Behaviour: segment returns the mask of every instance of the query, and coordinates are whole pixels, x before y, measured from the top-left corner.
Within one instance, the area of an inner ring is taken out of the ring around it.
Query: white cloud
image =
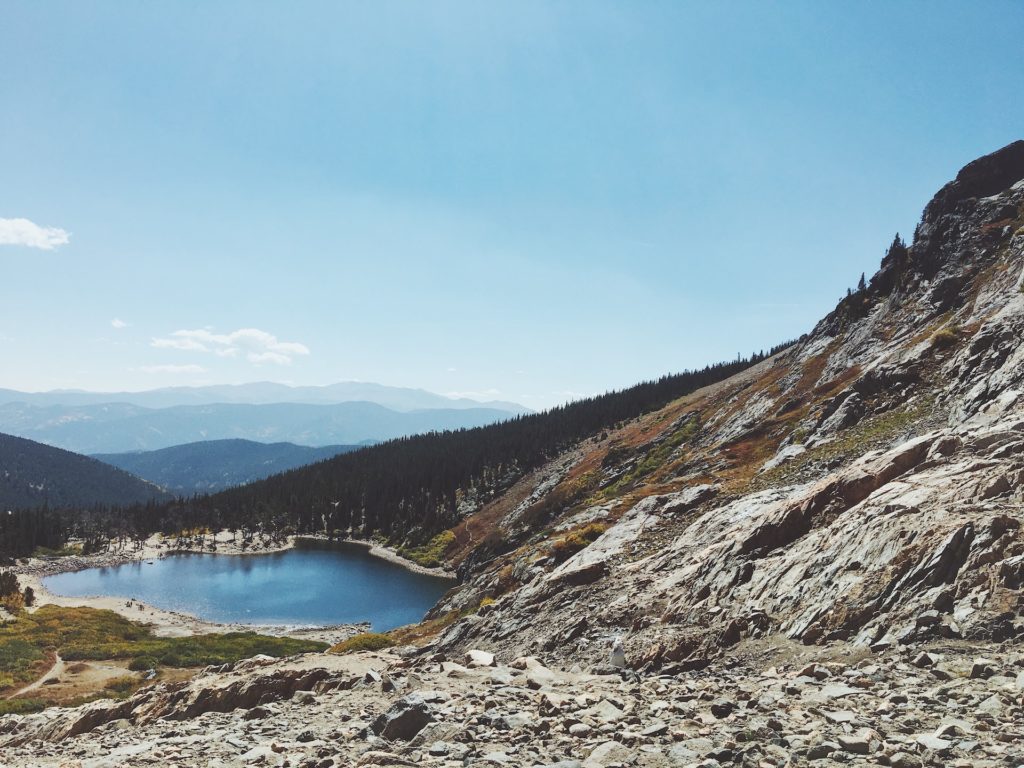
[[[0,245],[18,245],[46,250],[51,250],[58,246],[69,243],[70,234],[65,230],[54,227],[42,227],[25,218],[0,218]]]
[[[272,363],[278,365],[291,365],[294,357],[309,355],[311,351],[302,343],[281,341],[274,335],[258,329],[247,328],[224,334],[217,334],[208,329],[178,330],[165,337],[152,339],[151,343],[153,347],[212,353],[222,357],[236,357],[243,354],[248,361],[255,364]]]
[[[115,318],[111,320],[110,324],[113,328],[118,329],[122,329],[128,327],[130,324],[118,318]]]
[[[182,350],[210,351],[206,346],[192,339],[184,338],[153,338],[150,345],[157,348],[168,348]]]
[[[173,374],[200,373],[204,373],[206,369],[201,366],[194,364],[179,365],[171,364],[142,366],[141,370],[146,373],[154,374],[158,373]]]
[[[267,352],[259,353],[251,352],[247,354],[247,359],[251,362],[258,364],[268,362],[280,365],[288,365],[292,362],[288,356],[275,352]]]

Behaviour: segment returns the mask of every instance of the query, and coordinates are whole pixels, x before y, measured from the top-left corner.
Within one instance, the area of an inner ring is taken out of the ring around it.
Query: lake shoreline
[[[295,548],[298,542],[305,541],[327,544],[353,545],[366,549],[370,555],[392,563],[418,574],[454,580],[458,577],[454,572],[443,568],[429,568],[403,557],[395,550],[374,542],[355,538],[332,539],[322,534],[291,535],[280,541],[255,542],[245,547],[237,545],[232,531],[223,531],[216,534],[217,544],[216,550],[206,546],[172,543],[157,533],[147,539],[140,550],[121,549],[88,555],[73,555],[60,557],[30,558],[28,563],[16,565],[10,569],[19,574],[47,576],[99,567],[111,567],[141,560],[151,560],[173,554],[206,554],[238,556],[271,554]]]
[[[452,579],[455,575],[443,569],[429,569],[407,560],[391,550],[371,542],[352,539],[330,540],[325,536],[290,536],[284,540],[251,543],[245,547],[236,544],[233,532],[225,531],[217,534],[217,549],[209,550],[207,538],[204,546],[195,545],[183,546],[156,533],[145,541],[141,549],[123,549],[95,554],[47,558],[32,558],[11,568],[17,575],[22,586],[30,586],[36,594],[35,607],[51,604],[66,607],[87,607],[112,610],[131,620],[151,625],[158,636],[189,636],[198,634],[254,631],[266,634],[319,640],[333,644],[370,629],[370,622],[325,626],[264,625],[208,621],[188,612],[166,610],[140,601],[100,595],[75,597],[57,595],[44,586],[43,581],[48,576],[94,568],[113,567],[139,561],[152,561],[175,554],[256,555],[270,554],[292,549],[303,540],[326,544],[334,543],[360,546],[371,555],[419,574]]]

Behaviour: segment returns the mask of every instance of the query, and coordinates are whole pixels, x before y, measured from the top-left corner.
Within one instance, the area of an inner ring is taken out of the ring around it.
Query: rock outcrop
[[[807,644],[840,641],[880,648],[938,638],[1006,639],[1024,634],[1024,599],[1019,591],[1024,485],[1024,141],[970,164],[930,202],[911,246],[894,243],[875,281],[845,300],[800,343],[749,372],[675,404],[602,440],[560,482],[586,487],[577,505],[567,504],[561,519],[576,519],[587,506],[604,510],[608,529],[593,543],[561,563],[548,535],[539,534],[514,553],[469,576],[455,600],[490,598],[496,603],[458,622],[441,637],[438,648],[448,652],[473,644],[520,653],[543,651],[596,663],[612,635],[623,635],[630,656],[649,669],[704,666],[742,638],[778,633]]]
[[[915,649],[896,647],[874,653],[852,651],[848,646],[810,647],[777,640],[749,642],[729,656],[729,663],[706,671],[642,676],[550,668],[535,657],[499,658],[495,666],[466,667],[437,656],[412,658],[379,653],[340,658],[318,655],[264,664],[248,669],[249,690],[265,689],[264,704],[234,698],[232,675],[208,670],[197,688],[218,705],[181,713],[173,719],[131,718],[146,705],[176,707],[173,691],[157,685],[119,704],[95,707],[108,715],[77,735],[41,728],[39,718],[24,718],[18,732],[0,734],[0,761],[21,768],[113,768],[155,765],[228,767],[257,765],[296,768],[347,768],[351,766],[533,766],[546,768],[675,767],[830,765],[948,766],[982,768],[1019,764],[1024,758],[1024,653],[964,642],[948,642]],[[320,678],[312,690],[281,698],[280,679]],[[59,710],[55,722],[67,718],[67,710]]]

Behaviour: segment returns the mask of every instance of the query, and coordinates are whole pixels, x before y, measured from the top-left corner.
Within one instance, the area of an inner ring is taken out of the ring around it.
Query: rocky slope
[[[1024,497],[1024,214],[1024,141],[969,165],[929,203],[909,249],[896,241],[869,286],[847,298],[799,344],[738,378],[675,404],[578,451],[550,491],[503,515],[497,523],[517,548],[470,571],[462,589],[437,611],[463,609],[489,597],[496,602],[456,623],[441,638],[437,647],[449,653],[473,646],[597,661],[611,635],[623,635],[628,654],[644,670],[701,667],[744,637],[778,633],[805,643],[844,641],[878,649],[937,637],[1004,640],[1024,633],[1020,587],[1024,579],[1024,539],[1020,527]],[[571,534],[594,522],[609,526],[593,543],[562,561]]]
[[[206,670],[190,682],[157,685],[117,704],[102,703],[0,721],[0,738],[6,765],[99,768],[152,765],[219,766],[255,765],[330,768],[337,766],[540,766],[574,768],[632,765],[656,768],[679,766],[889,765],[904,768],[932,765],[962,768],[1019,764],[1024,654],[1000,650],[986,658],[972,658],[973,647],[961,643],[925,651],[848,652],[775,643],[750,643],[720,668],[708,672],[649,675],[591,674],[576,667],[558,672],[533,657],[496,660],[478,649],[455,661],[368,653],[345,657],[313,655],[278,661],[262,658]]]
[[[0,743],[13,764],[137,764],[402,765],[771,766],[800,765],[987,766],[1024,764],[1024,660],[1017,645],[1024,630],[1024,513],[1024,141],[969,164],[930,201],[909,248],[897,239],[869,284],[846,298],[797,345],[734,377],[586,441],[518,483],[456,526],[448,555],[463,579],[419,628],[396,635],[407,646],[397,656],[309,657],[260,668],[209,671],[185,688],[155,687],[123,702],[0,720]],[[620,674],[604,666],[611,638],[621,637],[628,669]],[[491,668],[489,651],[505,666]]]

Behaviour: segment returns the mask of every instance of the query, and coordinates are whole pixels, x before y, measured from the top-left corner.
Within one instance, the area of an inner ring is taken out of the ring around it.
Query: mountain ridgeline
[[[92,458],[117,467],[157,485],[174,494],[184,496],[214,492],[256,481],[298,467],[325,460],[362,447],[357,445],[338,445],[319,447],[302,446],[284,442],[270,444],[238,439],[195,442],[158,450],[108,454],[95,454]]]
[[[0,510],[10,510],[45,506],[56,507],[123,504],[169,498],[161,489],[126,472],[91,458],[10,435],[0,434]]]
[[[202,527],[304,533],[318,532],[359,537],[381,536],[400,548],[422,546],[463,519],[523,476],[574,444],[703,387],[725,380],[791,345],[785,343],[772,350],[643,383],[624,390],[584,399],[537,414],[518,415],[499,424],[403,437],[213,495],[159,504],[154,502],[89,510],[51,507],[17,512],[0,520],[0,542],[5,554],[22,554],[40,545],[57,548],[73,535],[94,543],[114,537],[142,536],[157,531],[172,533]]]
[[[0,403],[0,431],[85,454],[112,453],[140,450],[155,450],[193,442],[223,439],[244,439],[262,442],[287,442],[316,446],[375,442],[427,431],[476,427],[507,419],[517,412],[490,408],[439,408],[410,411],[399,411],[371,402],[352,401],[330,404],[291,403],[287,402],[264,404],[230,403],[173,406],[155,409],[122,402],[75,405],[36,405],[23,402]]]

